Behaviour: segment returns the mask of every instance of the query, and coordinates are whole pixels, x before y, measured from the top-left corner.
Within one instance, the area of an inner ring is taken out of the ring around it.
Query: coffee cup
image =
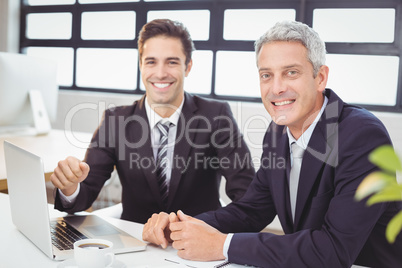
[[[114,253],[112,252],[113,248],[113,243],[107,240],[101,239],[84,239],[78,241],[74,243],[74,258],[76,263],[78,267],[83,268],[97,268],[112,267],[113,263],[115,259]]]

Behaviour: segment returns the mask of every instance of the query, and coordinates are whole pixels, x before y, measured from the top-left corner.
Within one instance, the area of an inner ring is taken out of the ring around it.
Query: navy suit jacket
[[[360,202],[354,200],[355,190],[363,179],[377,168],[368,161],[369,152],[381,145],[391,143],[388,133],[382,123],[370,113],[364,109],[346,104],[332,91],[327,89],[325,93],[329,100],[326,108],[314,130],[303,158],[298,190],[294,224],[291,215],[288,185],[289,169],[289,143],[286,127],[271,123],[264,138],[261,166],[248,190],[242,199],[216,211],[196,216],[225,233],[234,233],[228,252],[229,261],[241,264],[248,264],[261,267],[327,267],[350,267],[353,263],[371,267],[402,267],[402,237],[400,234],[393,246],[385,240],[385,229],[389,221],[401,208],[401,203],[385,203],[367,207],[364,200]],[[257,233],[273,220],[277,214],[286,235],[281,236],[268,233]]]
[[[163,205],[155,172],[155,163],[151,143],[148,119],[145,110],[144,97],[132,105],[118,107],[106,110],[102,122],[93,137],[85,158],[90,167],[90,172],[88,176],[81,184],[81,188],[73,207],[64,208],[57,193],[56,197],[55,208],[69,212],[81,211],[89,208],[97,197],[106,180],[110,178],[111,173],[116,167],[122,186],[122,202],[123,210],[121,218],[127,220],[144,223],[154,214],[162,211],[173,212],[182,209],[190,215],[194,215],[221,207],[219,196],[220,181],[223,175],[226,180],[226,194],[233,200],[241,199],[255,174],[249,150],[244,141],[227,103],[203,98],[185,93],[185,99],[177,128],[177,135],[173,158],[172,169],[167,208]]]

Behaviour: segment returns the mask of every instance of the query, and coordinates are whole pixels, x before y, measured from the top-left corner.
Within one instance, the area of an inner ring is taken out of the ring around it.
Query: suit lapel
[[[322,169],[327,165],[336,166],[338,153],[333,151],[338,149],[338,135],[337,122],[343,107],[343,103],[335,93],[327,89],[326,94],[329,100],[325,110],[315,128],[303,157],[297,196],[294,227],[294,231],[298,230],[302,215],[306,215],[305,211],[307,202],[311,201],[313,189],[315,185],[321,178]]]
[[[193,143],[197,132],[193,131],[186,133],[186,125],[193,116],[197,108],[196,104],[194,102],[193,97],[189,94],[185,92],[185,100],[180,117],[177,128],[176,140],[173,157],[172,166],[171,177],[169,189],[168,204],[168,208],[172,203],[175,195],[179,186],[181,178],[185,171],[186,165],[182,162],[187,160],[191,149],[191,145],[186,139],[190,139]],[[191,121],[191,129],[196,129],[198,125],[199,119],[195,119]]]
[[[281,127],[275,124],[274,128],[282,129],[281,134],[279,134],[279,144],[275,145],[277,149],[275,159],[285,159],[286,168],[280,168],[274,167],[271,169],[272,175],[272,184],[274,191],[272,192],[277,208],[278,217],[280,221],[285,233],[291,233],[293,225],[291,214],[288,181],[289,173],[290,169],[289,146],[289,141],[286,129],[286,127]],[[274,129],[271,131],[275,131]]]
[[[303,157],[298,189],[295,214],[294,231],[296,231],[307,202],[312,198],[311,193],[315,183],[320,177],[320,170],[324,167],[325,163],[326,154],[330,149],[326,148],[325,143],[324,137],[321,132],[316,129],[313,134],[310,141],[309,145],[305,152]],[[321,157],[316,157],[319,155]]]

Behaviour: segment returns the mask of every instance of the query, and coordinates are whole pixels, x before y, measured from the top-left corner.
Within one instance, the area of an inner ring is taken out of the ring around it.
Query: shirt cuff
[[[223,250],[223,254],[227,261],[228,259],[228,252],[231,241],[234,234],[233,233],[229,233],[226,238],[226,239],[224,243]]]
[[[64,207],[68,207],[72,205],[75,201],[79,193],[80,189],[80,185],[79,183],[76,190],[72,195],[68,196],[64,195],[63,192],[59,189],[58,189],[60,196],[60,198],[61,202]]]

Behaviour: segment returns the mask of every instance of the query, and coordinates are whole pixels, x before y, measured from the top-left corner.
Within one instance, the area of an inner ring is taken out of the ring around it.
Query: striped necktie
[[[290,171],[289,188],[291,207],[292,218],[294,222],[297,195],[299,180],[302,161],[302,158],[304,153],[304,149],[297,145],[295,141],[291,145],[293,163]]]
[[[169,126],[158,122],[157,125],[158,129],[160,132],[160,140],[158,152],[156,162],[157,167],[156,168],[157,181],[159,186],[159,190],[162,198],[163,203],[167,208],[168,190],[168,184],[166,175],[168,171],[168,164],[167,166],[168,159],[167,154],[168,136],[169,128],[171,123],[169,123]]]

